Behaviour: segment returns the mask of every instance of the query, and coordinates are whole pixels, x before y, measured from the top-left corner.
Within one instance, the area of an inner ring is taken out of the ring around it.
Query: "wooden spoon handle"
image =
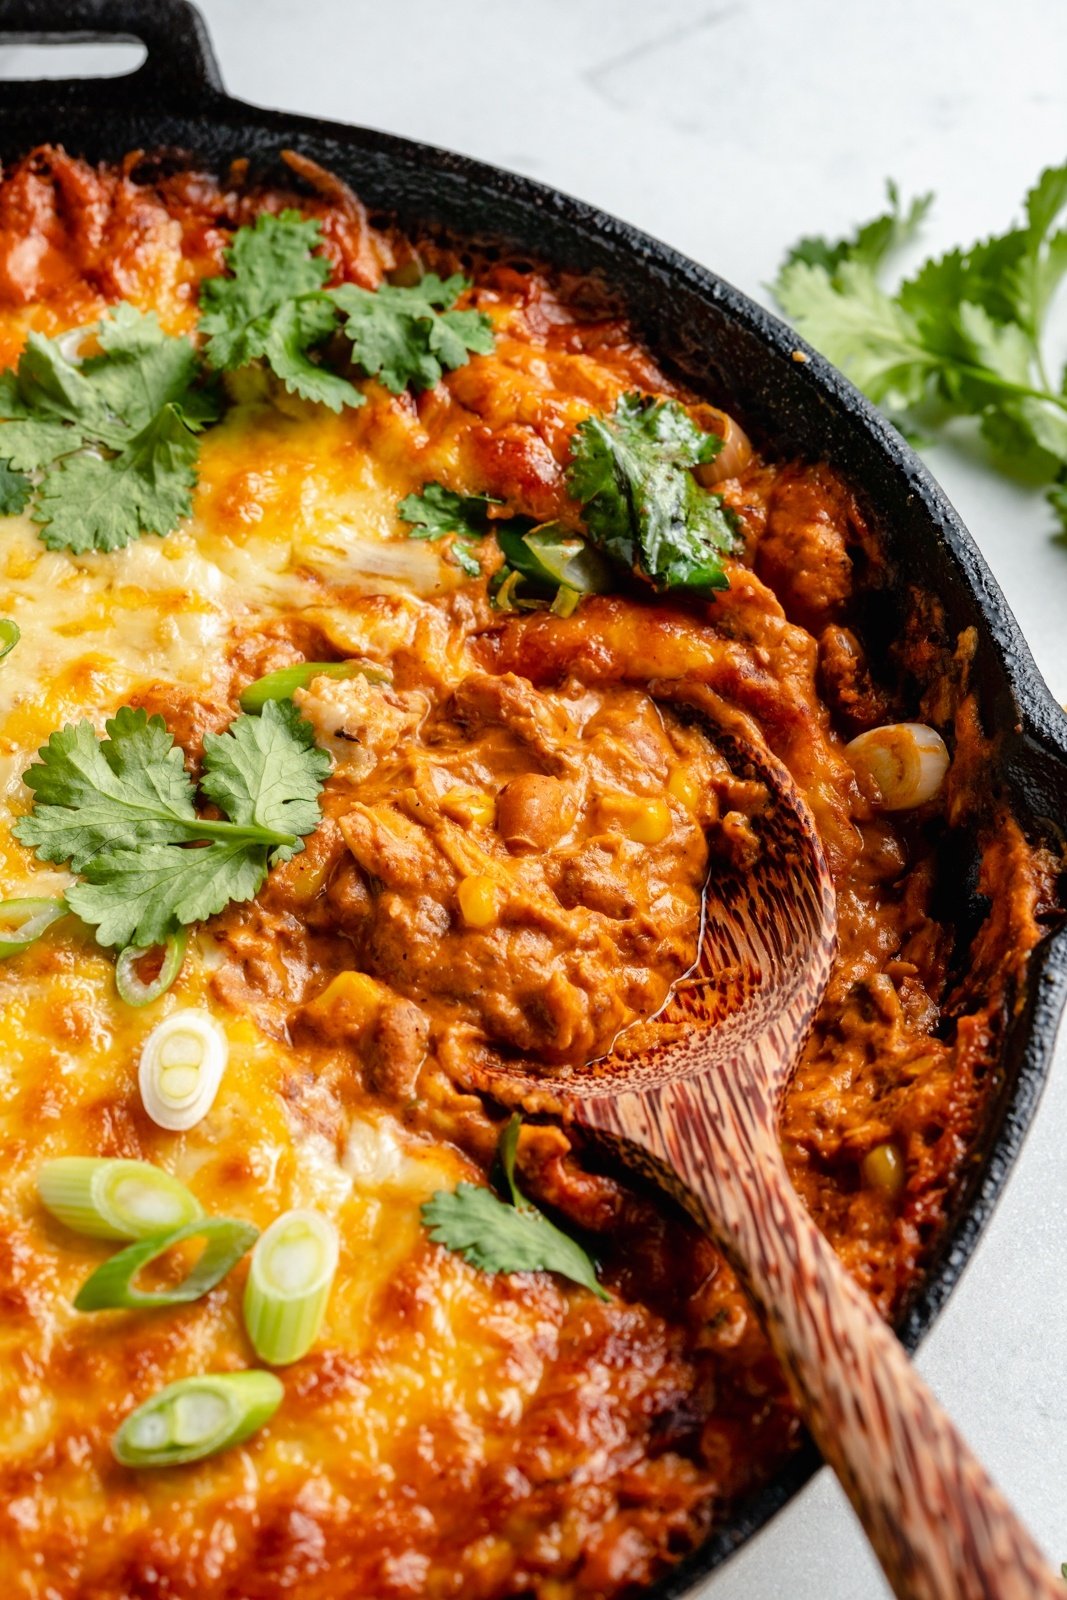
[[[772,1114],[757,1088],[747,1098],[731,1093],[726,1073],[668,1082],[652,1089],[587,1101],[578,1116],[612,1141],[631,1140],[654,1159],[649,1168],[672,1188],[668,1171],[683,1179],[690,1195],[678,1194],[723,1247],[756,1305],[807,1426],[847,1492],[897,1597],[907,1600],[1065,1600],[1067,1590],[1047,1565],[1036,1544],[911,1364],[902,1347],[820,1234],[789,1182],[773,1130]]]

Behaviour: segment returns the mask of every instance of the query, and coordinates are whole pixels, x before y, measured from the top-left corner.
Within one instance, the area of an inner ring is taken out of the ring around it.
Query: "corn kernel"
[[[454,821],[475,826],[489,826],[494,822],[496,814],[496,802],[495,797],[483,791],[467,788],[457,788],[446,792],[440,799],[441,810]]]
[[[388,992],[377,980],[361,972],[349,970],[337,974],[323,991],[304,1007],[304,1017],[318,1025],[330,1038],[347,1035],[364,1027],[377,1015]]]
[[[672,770],[668,780],[668,792],[692,813],[696,812],[700,799],[700,787],[692,773],[686,767],[677,767]]]
[[[894,1143],[884,1142],[871,1149],[864,1158],[862,1165],[863,1180],[869,1187],[879,1190],[889,1196],[896,1196],[904,1185],[905,1173],[904,1160],[900,1150]]]
[[[651,845],[661,843],[671,831],[672,821],[669,807],[663,798],[643,798],[620,795],[609,795],[601,798],[600,809],[606,819],[617,823],[626,836],[634,842]]]
[[[15,548],[8,555],[6,566],[6,574],[9,579],[20,580],[29,577],[35,566],[40,554],[39,548],[35,548],[21,551]]]
[[[461,880],[457,889],[457,898],[461,916],[468,927],[482,929],[492,926],[497,919],[499,907],[499,889],[493,879],[483,875],[472,875]]]
[[[333,864],[329,859],[304,863],[300,857],[298,863],[287,875],[287,886],[292,897],[298,901],[308,904],[317,897],[324,887]]]

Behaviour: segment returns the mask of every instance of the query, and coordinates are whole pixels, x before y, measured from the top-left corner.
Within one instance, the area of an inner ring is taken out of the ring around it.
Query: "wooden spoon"
[[[718,729],[714,737],[736,773],[766,782],[771,801],[756,823],[761,849],[755,866],[743,874],[715,868],[709,882],[699,959],[664,1015],[670,1041],[651,1054],[613,1056],[551,1085],[550,1102],[627,1162],[671,1191],[721,1246],[753,1301],[812,1436],[841,1481],[896,1594],[904,1600],[1065,1600],[1066,1588],[911,1364],[898,1341],[821,1235],[789,1181],[777,1137],[778,1110],[830,975],[836,947],[835,895],[815,824],[784,766],[752,745]],[[514,1077],[527,1103],[546,1105],[546,1081]]]

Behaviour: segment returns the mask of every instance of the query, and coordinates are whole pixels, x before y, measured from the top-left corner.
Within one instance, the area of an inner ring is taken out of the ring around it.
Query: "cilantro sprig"
[[[81,345],[94,336],[100,352],[80,361],[67,356],[60,343],[31,331],[15,371],[0,372],[0,515],[21,511],[28,505],[46,546],[76,552],[117,550],[145,533],[165,535],[190,513],[200,429],[218,415],[214,397],[200,382],[200,364],[190,339],[166,336],[155,315],[122,303],[95,327],[82,330]]]
[[[101,740],[87,720],[54,733],[23,777],[34,796],[33,810],[14,825],[15,836],[46,862],[67,862],[80,881],[66,891],[67,907],[96,930],[97,941],[103,946],[149,946],[166,942],[179,928],[214,915],[231,902],[252,899],[272,866],[296,854],[320,820],[318,795],[331,764],[328,754],[315,746],[312,731],[291,701],[270,701],[260,716],[240,715],[225,733],[205,735],[201,793],[224,813],[224,820],[207,819],[195,809],[196,786],[185,770],[183,755],[160,717],[124,706],[105,725],[107,737]]]
[[[553,609],[567,616],[584,594],[604,591],[610,583],[608,568],[597,551],[659,590],[681,590],[707,596],[729,586],[722,559],[738,547],[737,523],[719,495],[702,487],[692,469],[713,460],[723,445],[718,435],[702,431],[679,402],[630,393],[621,396],[611,416],[591,415],[575,428],[566,480],[569,493],[583,507],[584,538],[553,523],[536,526],[527,518],[490,519],[487,508],[498,503],[485,496],[463,496],[433,482],[399,502],[398,515],[409,524],[410,537],[436,539],[452,533],[451,555],[472,576],[477,575],[476,557],[466,540],[494,533],[506,561],[494,582],[494,601],[505,608],[546,605],[551,595]]]
[[[331,368],[337,334],[348,336],[351,363],[395,393],[433,387],[445,372],[465,365],[472,353],[488,353],[493,347],[492,323],[482,312],[454,308],[471,283],[459,274],[443,280],[432,273],[410,287],[385,283],[373,291],[348,283],[326,290],[331,266],[317,251],[323,241],[319,224],[290,209],[277,216],[260,216],[254,226],[240,228],[223,256],[230,275],[208,279],[200,286],[201,329],[207,362],[217,370],[233,370],[262,359],[290,391],[336,410],[364,405],[365,396],[349,379]]]
[[[465,496],[449,490],[438,482],[426,483],[421,492],[407,495],[397,504],[398,517],[407,524],[407,537],[436,541],[454,535],[448,550],[449,557],[467,576],[476,577],[481,575],[481,564],[469,541],[483,538],[492,531],[492,524],[487,515],[488,507],[502,503],[490,497],[477,495]]]
[[[328,261],[313,253],[321,242],[320,224],[288,209],[279,216],[261,215],[253,226],[240,227],[223,258],[231,274],[203,280],[200,290],[200,331],[205,340],[204,355],[211,368],[233,371],[261,358],[285,384],[287,390],[339,412],[344,405],[360,406],[364,398],[350,382],[311,357],[336,329],[336,310],[322,289],[331,272]]]
[[[605,554],[662,590],[673,589],[708,595],[729,586],[721,558],[737,548],[736,523],[719,495],[700,486],[691,469],[713,460],[723,444],[716,434],[703,432],[679,403],[629,393],[621,396],[611,417],[592,416],[579,424],[574,436],[567,484],[570,494],[581,503],[588,536]]]
[[[515,1178],[515,1164],[521,1120],[517,1113],[511,1117],[501,1137],[498,1154],[509,1200],[502,1200],[486,1187],[461,1182],[454,1191],[437,1191],[421,1208],[422,1219],[434,1241],[462,1254],[468,1263],[487,1273],[552,1271],[590,1290],[604,1301],[611,1298],[598,1282],[592,1257],[574,1240],[555,1225],[520,1191]]]
[[[879,279],[893,249],[912,235],[927,213],[931,197],[923,197],[902,213],[896,189],[890,184],[890,210],[850,238],[831,244],[816,238],[803,239],[787,256],[773,287],[778,301],[801,333],[907,430],[921,434],[953,417],[978,418],[982,433],[996,454],[1050,482],[1049,501],[1067,533],[1067,375],[1058,387],[1050,376],[1045,337],[1050,304],[1067,271],[1067,229],[1061,224],[1067,204],[1067,165],[1046,170],[1025,198],[1023,222],[999,235],[931,259],[891,294]]]
[[[481,311],[453,309],[471,282],[458,273],[444,280],[434,274],[428,274],[411,287],[383,284],[373,292],[352,284],[344,284],[330,292],[330,298],[344,316],[344,331],[352,344],[353,360],[395,394],[409,387],[417,391],[432,388],[447,370],[454,370],[466,364],[471,354],[489,354],[494,347],[491,320]]]

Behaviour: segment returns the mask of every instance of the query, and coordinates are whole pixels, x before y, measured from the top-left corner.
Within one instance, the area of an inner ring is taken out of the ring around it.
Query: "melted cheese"
[[[0,1525],[0,1565],[29,1563],[47,1525],[50,1572],[77,1571],[80,1583],[108,1569],[107,1547],[149,1538],[169,1516],[192,1533],[202,1501],[231,1545],[254,1498],[266,1508],[341,1495],[350,1517],[372,1516],[380,1495],[404,1479],[412,1429],[442,1430],[461,1439],[470,1470],[487,1461],[534,1395],[567,1297],[548,1283],[501,1297],[496,1281],[437,1251],[430,1265],[418,1208],[435,1190],[478,1175],[454,1149],[408,1137],[400,1124],[331,1104],[321,1133],[299,1111],[300,1052],[267,1037],[213,997],[209,979],[219,957],[206,933],[194,941],[177,989],[144,1011],[125,1007],[114,992],[113,959],[69,928],[0,968],[0,1142],[5,1174],[0,1223],[6,1302],[0,1326],[0,1480],[50,1456],[47,1495],[11,1505]],[[406,540],[396,521],[396,501],[425,481],[419,462],[388,459],[394,404],[384,393],[363,413],[334,417],[305,406],[242,405],[204,439],[194,517],[166,540],[147,537],[112,555],[46,551],[27,516],[0,519],[0,613],[16,619],[23,636],[0,670],[0,896],[58,892],[68,876],[38,863],[10,837],[10,823],[30,805],[21,774],[52,729],[84,716],[96,724],[150,683],[171,681],[205,694],[234,629],[297,613],[330,614],[351,648],[375,646],[341,602],[360,590],[408,596],[390,626],[408,631],[422,595],[442,591],[456,580],[427,543]],[[158,1162],[189,1183],[209,1212],[244,1216],[263,1228],[286,1207],[315,1205],[336,1218],[344,1244],[317,1356],[328,1398],[313,1407],[298,1393],[264,1443],[174,1476],[115,1476],[106,1439],[131,1404],[165,1382],[192,1372],[250,1364],[240,1318],[243,1265],[205,1301],[175,1313],[80,1315],[70,1305],[79,1284],[109,1248],[66,1232],[42,1214],[34,1176],[43,1159],[76,1152],[136,1156]],[[165,1134],[146,1119],[136,1089],[140,1041],[162,1016],[189,1003],[209,1006],[229,1035],[230,1060],[212,1113],[187,1135]],[[343,1438],[344,1472],[328,1483],[321,1468]]]

